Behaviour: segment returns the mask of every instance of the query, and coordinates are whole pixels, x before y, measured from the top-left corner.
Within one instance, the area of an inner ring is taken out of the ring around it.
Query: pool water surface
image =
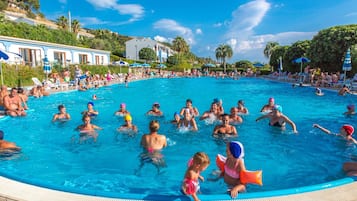
[[[346,117],[342,115],[348,104],[355,103],[356,99],[354,95],[339,96],[334,91],[324,91],[325,96],[315,96],[313,87],[293,87],[289,84],[251,78],[243,78],[238,80],[207,78],[177,78],[173,79],[153,79],[130,83],[128,88],[122,85],[114,85],[82,92],[71,92],[59,93],[38,99],[30,98],[28,105],[31,109],[26,118],[11,118],[0,120],[0,127],[5,133],[5,140],[16,142],[22,149],[22,153],[14,156],[1,159],[0,172],[4,175],[34,184],[62,189],[74,192],[92,192],[96,195],[116,194],[146,194],[181,195],[180,186],[187,166],[187,162],[195,152],[204,151],[210,156],[211,164],[202,174],[206,179],[201,185],[201,193],[210,195],[225,193],[227,188],[222,179],[215,182],[206,180],[215,177],[211,174],[216,170],[215,159],[216,154],[225,154],[225,143],[223,139],[212,138],[213,125],[197,119],[199,131],[195,132],[180,132],[170,122],[173,118],[173,114],[184,106],[186,99],[190,98],[201,114],[209,108],[213,98],[222,98],[225,111],[236,105],[238,100],[243,99],[250,115],[243,116],[243,123],[236,126],[239,136],[231,139],[243,142],[245,150],[245,165],[248,170],[263,170],[263,186],[248,185],[247,192],[261,192],[313,185],[340,179],[346,177],[340,168],[344,162],[356,157],[355,146],[338,137],[327,135],[311,127],[314,122],[338,133],[340,126],[347,123],[355,126],[356,117]],[[167,167],[161,169],[159,173],[154,165],[146,164],[141,170],[137,170],[140,164],[139,156],[143,149],[139,146],[141,136],[149,131],[148,124],[151,119],[157,119],[161,125],[159,133],[167,135],[168,147],[163,150]],[[267,120],[255,121],[261,114],[260,110],[270,97],[274,97],[277,104],[282,105],[284,114],[294,121],[299,134],[294,134],[290,126],[284,131],[269,126]],[[94,107],[100,114],[91,122],[103,128],[99,133],[98,141],[79,144],[72,141],[73,135],[77,140],[78,132],[74,129],[81,124],[81,112],[85,110],[88,101],[94,101]],[[115,116],[114,112],[119,108],[120,103],[125,103],[133,118],[133,123],[138,126],[139,132],[134,135],[119,133],[115,130],[123,123],[123,118]],[[52,116],[56,113],[58,104],[64,104],[72,118],[68,123],[51,123]],[[165,115],[160,118],[149,117],[145,115],[154,102],[159,102]],[[97,94],[98,100],[91,100],[93,94]]]

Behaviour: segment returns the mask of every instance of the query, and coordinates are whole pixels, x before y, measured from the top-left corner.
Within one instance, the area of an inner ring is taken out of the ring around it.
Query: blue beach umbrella
[[[256,68],[260,68],[265,66],[264,65],[260,63],[255,63],[252,65]]]
[[[307,63],[310,62],[310,59],[309,59],[305,57],[299,57],[301,58],[294,59],[293,62],[296,63],[300,63],[301,64],[300,67],[300,73],[302,73],[302,67],[303,63]]]
[[[149,64],[145,63],[141,65],[142,67],[146,68],[150,68],[152,66]]]
[[[203,65],[205,66],[204,67],[214,68],[217,66],[215,64],[211,63],[207,63]]]
[[[8,60],[9,58],[9,56],[4,52],[0,50],[0,59],[1,61],[4,60]],[[0,69],[1,77],[1,83],[3,86],[3,77],[2,66],[2,62],[1,63]]]
[[[344,72],[344,82],[345,84],[346,75],[346,71],[351,71],[352,69],[351,61],[350,48],[348,48],[347,52],[346,52],[344,61],[342,69]]]
[[[130,64],[129,67],[134,67],[132,68],[141,67],[141,64],[137,63],[132,63],[134,64]]]
[[[160,68],[166,68],[166,65],[165,64],[161,64],[161,63],[155,67]]]

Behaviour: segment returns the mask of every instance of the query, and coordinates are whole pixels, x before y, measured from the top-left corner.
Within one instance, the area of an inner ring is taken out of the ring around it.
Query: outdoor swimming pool
[[[213,99],[217,97],[222,99],[224,108],[228,112],[231,106],[236,106],[239,99],[243,99],[251,114],[243,117],[243,124],[236,126],[239,135],[236,139],[245,145],[245,163],[248,170],[263,170],[263,186],[248,185],[248,192],[261,192],[306,186],[328,182],[344,178],[341,168],[342,163],[356,156],[356,147],[337,137],[327,135],[311,127],[314,122],[337,132],[342,124],[348,123],[355,126],[356,117],[346,117],[342,115],[347,105],[356,102],[356,97],[351,95],[342,97],[331,91],[325,91],[325,96],[314,96],[314,88],[304,87],[292,88],[290,84],[251,78],[243,78],[239,80],[204,78],[179,78],[177,79],[155,79],[130,83],[129,88],[119,85],[108,86],[100,89],[81,92],[58,93],[41,99],[30,99],[29,106],[34,110],[24,118],[8,119],[0,121],[0,127],[5,133],[5,139],[16,142],[23,150],[21,154],[8,158],[1,158],[0,169],[1,174],[25,182],[73,192],[114,197],[124,197],[128,194],[159,195],[181,195],[180,188],[188,159],[197,151],[205,151],[211,159],[211,165],[202,174],[206,179],[212,177],[211,173],[216,170],[215,157],[217,153],[226,154],[224,141],[215,139],[211,136],[214,125],[207,125],[197,119],[199,132],[179,133],[169,122],[173,117],[173,113],[183,107],[187,98],[191,98],[201,114],[208,109]],[[147,164],[136,174],[139,164],[139,155],[142,151],[139,145],[141,135],[148,132],[148,123],[153,118],[143,115],[150,109],[153,102],[159,102],[166,117],[158,119],[161,125],[160,133],[167,135],[169,146],[163,151],[167,165],[159,175],[154,166]],[[71,137],[78,134],[74,129],[81,124],[81,112],[85,110],[88,102],[94,93],[99,99],[94,101],[95,107],[100,113],[92,123],[104,128],[99,134],[98,143],[81,144],[71,143]],[[256,118],[261,115],[259,111],[270,97],[274,97],[277,104],[283,105],[283,112],[295,122],[299,133],[293,135],[290,125],[285,132],[269,126],[266,120],[255,122]],[[119,133],[115,130],[122,124],[123,120],[113,115],[121,102],[125,102],[133,118],[133,123],[139,127],[139,134],[132,136]],[[204,181],[201,185],[201,191],[203,195],[225,194],[227,188],[222,179],[216,182]],[[50,122],[59,104],[64,104],[72,117],[71,121],[61,124]]]

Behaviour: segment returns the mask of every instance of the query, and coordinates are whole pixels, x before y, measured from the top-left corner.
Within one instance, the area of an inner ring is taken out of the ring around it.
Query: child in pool
[[[244,148],[242,144],[240,142],[236,141],[232,141],[227,143],[226,148],[227,157],[226,160],[224,167],[225,172],[224,170],[223,176],[225,183],[229,185],[231,188],[229,189],[231,197],[235,199],[238,195],[238,192],[242,192],[246,191],[246,185],[242,184],[239,177],[240,171],[244,171],[246,170],[243,157],[244,157]]]
[[[341,136],[347,140],[353,142],[355,144],[357,144],[357,140],[355,140],[352,136],[354,131],[354,127],[351,125],[346,124],[341,127],[339,133],[333,133],[329,130],[323,127],[318,124],[313,124],[313,127],[321,130],[327,134],[331,134],[339,136]]]
[[[208,157],[206,153],[202,152],[197,152],[192,158],[189,163],[188,165],[188,169],[186,171],[182,185],[182,189],[183,193],[187,195],[191,195],[194,200],[195,201],[199,201],[197,194],[200,188],[199,184],[199,180],[204,181],[204,177],[203,177],[199,174],[206,169],[210,163],[209,157]]]
[[[355,105],[352,104],[347,106],[347,111],[343,113],[343,114],[347,116],[354,115],[356,114],[355,109]]]

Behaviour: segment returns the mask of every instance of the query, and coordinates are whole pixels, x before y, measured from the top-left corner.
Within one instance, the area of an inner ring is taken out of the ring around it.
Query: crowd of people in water
[[[243,159],[244,155],[243,149],[243,144],[234,140],[238,134],[236,126],[243,123],[243,116],[249,114],[249,110],[245,106],[244,100],[238,100],[236,106],[230,107],[229,112],[225,112],[223,105],[223,101],[216,97],[211,103],[209,109],[201,114],[191,99],[187,99],[184,106],[174,114],[171,123],[180,130],[191,131],[195,132],[199,129],[196,121],[204,121],[215,125],[211,135],[217,138],[224,138],[226,141],[226,150],[227,158],[225,163],[224,170],[220,175],[229,187],[229,192],[232,198],[237,197],[238,193],[246,191],[246,185],[240,181],[240,172],[246,170]],[[29,94],[37,98],[44,96],[48,96],[49,92],[45,90],[45,85],[41,86],[34,86],[27,95],[23,88],[12,88],[8,90],[7,86],[2,86],[0,93],[0,115],[5,115],[13,117],[26,116],[26,112],[29,108],[27,103]],[[161,151],[167,146],[167,140],[165,135],[159,134],[160,124],[159,120],[153,120],[149,122],[149,133],[141,136],[140,146],[144,149],[141,155],[141,163],[139,169],[147,163],[153,163],[159,170],[166,166],[164,158]],[[210,159],[205,152],[197,152],[192,157],[185,172],[181,190],[184,194],[192,196],[195,201],[199,199],[197,195],[200,189],[199,180],[204,180],[200,173],[206,169],[210,163]],[[275,103],[274,97],[270,97],[265,105],[263,105],[260,111],[263,114],[255,120],[257,122],[263,119],[268,119],[269,125],[285,131],[287,123],[291,128],[293,133],[298,133],[296,123],[283,113],[283,107]],[[90,141],[96,142],[98,137],[98,131],[103,128],[92,123],[93,118],[100,114],[95,108],[96,95],[94,94],[91,101],[87,102],[87,109],[82,112],[82,124],[76,127],[79,133],[79,143]],[[118,110],[113,113],[124,118],[124,123],[116,130],[123,133],[137,133],[139,129],[133,124],[131,114],[127,109],[125,103],[121,103]],[[353,138],[354,128],[352,125],[342,125],[338,133],[334,133],[318,124],[313,124],[313,127],[318,129],[327,134],[339,136],[357,145],[357,140]],[[98,88],[101,84],[95,80],[94,76],[89,76],[88,73],[84,73],[85,77],[77,67],[75,85],[79,91],[90,89],[93,83],[98,83],[93,85]],[[71,120],[71,116],[67,111],[65,105],[58,105],[58,112],[52,116],[52,122],[62,121],[63,122]],[[4,133],[0,130],[0,152],[9,151],[22,151],[15,143],[9,142],[4,140]],[[157,117],[163,116],[164,112],[160,108],[160,103],[156,102],[152,104],[152,106],[146,113],[146,115]],[[343,170],[350,176],[357,176],[357,162],[346,162],[343,166]],[[352,104],[347,106],[347,110],[343,115],[355,115],[355,106]],[[338,92],[339,95],[345,95],[352,92],[344,85]],[[128,73],[121,82],[127,87],[132,78]],[[105,85],[113,79],[108,73],[103,84]],[[323,95],[322,90],[317,87],[315,91],[316,95]]]

